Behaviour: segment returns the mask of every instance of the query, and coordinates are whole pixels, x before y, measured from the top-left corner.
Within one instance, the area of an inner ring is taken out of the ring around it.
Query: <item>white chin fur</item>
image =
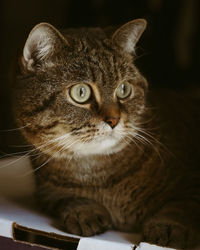
[[[79,143],[75,146],[73,151],[77,154],[80,155],[87,155],[106,154],[110,154],[115,153],[121,150],[124,146],[124,143],[118,144],[119,141],[117,139],[113,138],[109,137],[111,138],[100,139],[102,140],[96,140],[98,139],[91,141],[92,142],[82,144],[81,142],[79,145]]]
[[[75,154],[80,155],[95,155],[99,154],[104,155],[110,154],[118,152],[124,148],[126,144],[122,140],[122,138],[118,132],[117,134],[117,130],[122,130],[122,126],[123,127],[121,123],[118,124],[114,130],[112,130],[110,126],[103,122],[99,124],[99,129],[103,131],[105,133],[106,131],[106,135],[99,136],[95,138],[89,142],[82,143],[78,143],[71,148],[70,148]]]

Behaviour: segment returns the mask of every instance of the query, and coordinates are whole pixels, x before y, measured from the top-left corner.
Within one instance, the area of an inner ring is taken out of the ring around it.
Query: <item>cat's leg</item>
[[[79,199],[73,199],[65,201],[60,202],[58,212],[58,217],[62,225],[67,232],[78,235],[85,236],[89,236],[101,233],[107,230],[111,227],[111,218],[106,208],[103,206],[91,200],[81,198]]]
[[[200,205],[192,201],[182,201],[180,202],[175,202],[168,204],[158,211],[155,216],[154,216],[145,222],[143,230],[143,241],[163,246],[166,246],[179,249],[190,249],[198,244],[200,248]]]

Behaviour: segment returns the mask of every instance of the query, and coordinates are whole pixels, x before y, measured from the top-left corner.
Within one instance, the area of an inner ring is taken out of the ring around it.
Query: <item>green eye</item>
[[[118,98],[123,99],[127,98],[131,93],[132,89],[131,84],[127,83],[123,83],[119,85],[116,91],[116,94]]]
[[[90,98],[91,94],[91,88],[86,84],[77,84],[73,86],[72,86],[70,90],[70,95],[75,102],[79,103],[83,103],[85,102]]]

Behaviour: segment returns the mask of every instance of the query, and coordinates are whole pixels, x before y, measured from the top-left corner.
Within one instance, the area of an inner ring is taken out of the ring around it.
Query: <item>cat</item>
[[[146,27],[146,21],[142,19],[135,19],[116,29],[112,28],[87,28],[59,30],[47,23],[41,23],[35,26],[28,36],[21,56],[19,60],[19,67],[13,86],[13,110],[17,125],[23,128],[22,133],[28,143],[32,145],[31,157],[37,185],[36,195],[43,209],[54,216],[66,232],[79,235],[86,236],[102,233],[109,229],[113,229],[127,232],[141,232],[144,241],[159,245],[185,249],[190,248],[200,243],[200,202],[199,147],[200,135],[198,127],[199,123],[199,104],[188,101],[182,96],[178,96],[172,91],[149,91],[147,82],[135,65],[135,52],[137,43]]]

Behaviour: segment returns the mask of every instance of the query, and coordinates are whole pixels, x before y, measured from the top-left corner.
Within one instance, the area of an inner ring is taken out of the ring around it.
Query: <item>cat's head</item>
[[[15,85],[14,108],[16,120],[28,142],[52,157],[63,157],[70,152],[76,155],[107,154],[118,152],[138,135],[137,127],[141,120],[145,111],[145,95],[147,83],[134,64],[134,51],[137,43],[146,26],[146,21],[142,19],[136,19],[122,26],[112,34],[108,35],[101,29],[88,29],[72,30],[61,32],[49,24],[42,23],[34,27],[28,37],[19,61],[20,73],[17,77]]]

